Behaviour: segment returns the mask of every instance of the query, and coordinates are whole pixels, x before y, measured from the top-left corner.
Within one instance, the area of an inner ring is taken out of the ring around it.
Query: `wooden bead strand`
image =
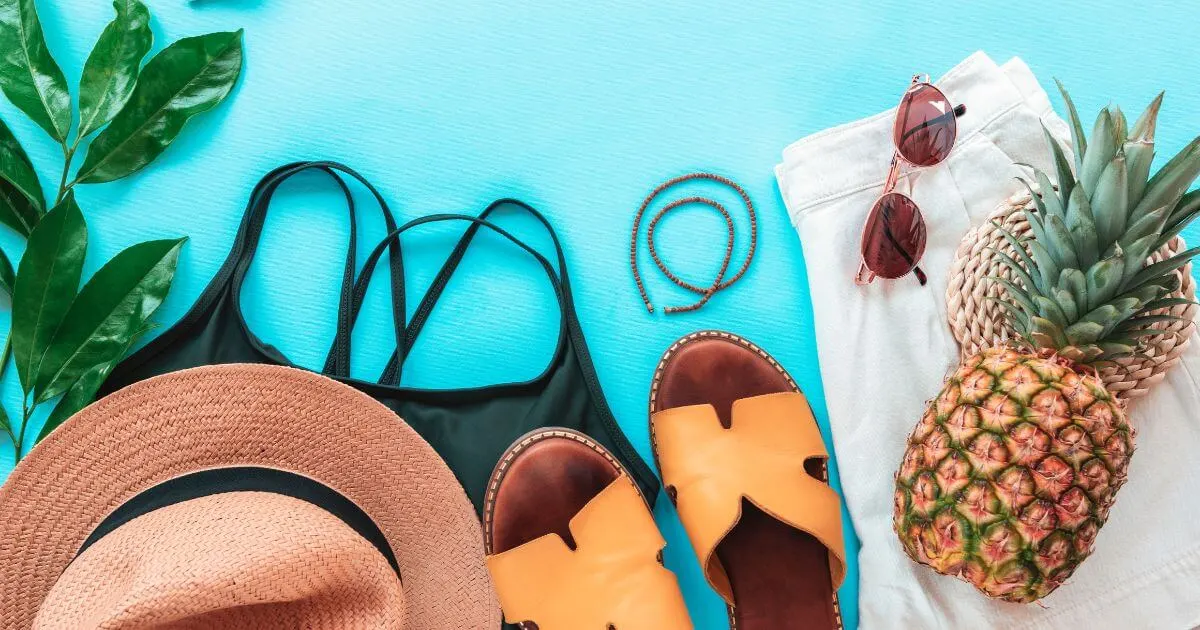
[[[661,272],[675,284],[700,296],[698,301],[689,305],[664,307],[663,312],[667,314],[695,311],[702,307],[718,292],[727,288],[739,280],[746,273],[755,253],[757,242],[757,218],[754,206],[749,196],[741,186],[724,176],[703,172],[696,172],[673,178],[659,185],[646,197],[635,215],[630,244],[630,263],[635,283],[648,312],[653,313],[654,309],[640,273],[637,258],[640,227],[646,212],[656,199],[669,189],[689,181],[698,180],[712,181],[732,189],[741,197],[748,211],[750,222],[750,239],[748,251],[738,271],[726,279],[735,243],[735,226],[730,213],[723,205],[708,197],[692,196],[669,202],[650,219],[647,231],[648,248],[652,259]],[[669,269],[658,254],[655,243],[655,231],[658,223],[670,211],[689,204],[697,204],[710,207],[720,214],[726,223],[728,234],[722,263],[712,283],[706,287],[695,285],[681,278]]]

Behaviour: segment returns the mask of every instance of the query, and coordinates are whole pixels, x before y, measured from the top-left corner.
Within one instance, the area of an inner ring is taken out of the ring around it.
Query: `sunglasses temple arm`
[[[887,194],[894,191],[897,183],[901,168],[901,162],[899,158],[899,153],[897,150],[893,155],[889,171],[882,194]]]
[[[855,277],[855,283],[860,286],[870,284],[877,276],[869,270],[864,261],[860,261],[860,265]]]

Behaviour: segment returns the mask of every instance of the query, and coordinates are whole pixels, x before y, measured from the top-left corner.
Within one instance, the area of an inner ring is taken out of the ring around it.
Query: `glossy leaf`
[[[142,60],[151,48],[153,38],[149,23],[150,14],[146,6],[137,0],[115,0],[113,5],[117,15],[104,29],[83,68],[79,91],[80,123],[79,136],[86,136],[111,120],[128,100],[135,87]]]
[[[133,246],[119,253],[99,270],[82,288],[63,318],[40,365],[34,389],[34,400],[39,403],[66,392],[83,374],[96,365],[119,359],[132,338],[165,299],[173,279],[180,250],[186,238],[145,242]]]
[[[25,392],[31,392],[43,357],[63,317],[69,309],[78,288],[87,247],[87,234],[85,220],[71,193],[61,203],[45,215],[31,233],[26,250],[19,264],[14,285],[12,327],[12,343],[18,376]]]
[[[15,280],[15,271],[8,257],[2,252],[0,252],[0,288],[7,296],[12,297]],[[5,363],[9,357],[4,356]]]
[[[234,32],[215,33],[179,40],[157,54],[146,64],[126,105],[92,143],[75,179],[82,183],[97,183],[110,181],[129,175],[150,163],[173,142],[189,119],[216,106],[230,93],[240,74],[242,62],[241,30]]]
[[[6,125],[0,120],[0,221],[25,236],[29,235],[44,209],[44,198],[40,183],[33,166],[25,151]]]
[[[71,126],[71,102],[64,75],[48,50],[33,0],[0,0],[0,53],[0,88],[12,103],[55,139],[61,142],[66,138]]]
[[[23,236],[27,236],[38,219],[37,211],[27,198],[6,181],[0,179],[0,222],[9,227]]]
[[[69,418],[92,402],[100,388],[116,366],[141,335],[152,329],[154,325],[146,325],[130,339],[118,358],[92,366],[83,372],[75,382],[68,389],[49,415],[35,441],[40,442]]]

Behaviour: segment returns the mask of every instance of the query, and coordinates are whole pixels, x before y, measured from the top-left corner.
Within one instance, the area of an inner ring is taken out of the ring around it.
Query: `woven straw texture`
[[[18,466],[0,492],[0,616],[4,628],[28,628],[46,595],[88,535],[110,511],[148,487],[195,470],[227,466],[262,466],[282,469],[316,479],[357,503],[375,521],[395,552],[403,577],[406,629],[496,628],[501,614],[485,567],[481,528],[469,501],[450,470],[426,442],[392,412],[363,393],[316,374],[290,368],[256,365],[221,365],[184,370],[136,383],[86,408],[53,433]]]
[[[205,497],[165,507],[142,516],[111,532],[77,558],[54,586],[38,614],[33,630],[78,630],[82,628],[305,628],[316,630],[372,629],[404,630],[404,594],[392,568],[374,546],[333,515],[305,501],[270,493],[240,492]]]
[[[1017,339],[1014,329],[1006,322],[1004,310],[987,298],[1009,300],[1003,287],[987,278],[998,276],[1020,283],[989,247],[1012,255],[1013,249],[993,223],[998,223],[1020,239],[1030,237],[1030,228],[1022,211],[1033,203],[1029,192],[1013,196],[998,207],[982,225],[968,232],[961,242],[952,265],[947,292],[947,309],[950,325],[963,357],[968,357],[985,348],[1008,343]],[[1160,322],[1152,326],[1162,330],[1162,334],[1140,337],[1136,351],[1144,356],[1119,359],[1117,364],[1100,369],[1100,375],[1108,389],[1121,400],[1131,400],[1144,395],[1165,376],[1166,372],[1178,363],[1195,330],[1194,320],[1198,307],[1193,304],[1177,306],[1156,312],[1184,317],[1185,322]],[[1196,287],[1190,263],[1176,272],[1181,278],[1181,286],[1172,296],[1194,300]],[[1185,250],[1183,239],[1177,237],[1149,258],[1152,263]]]

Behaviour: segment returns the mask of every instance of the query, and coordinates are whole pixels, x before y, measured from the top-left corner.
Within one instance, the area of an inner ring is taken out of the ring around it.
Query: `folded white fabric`
[[[967,104],[954,150],[944,164],[908,172],[900,181],[921,207],[930,231],[923,266],[930,278],[924,288],[912,277],[857,287],[852,280],[859,263],[860,234],[868,209],[881,192],[893,148],[891,137],[894,110],[810,136],[788,147],[776,171],[780,189],[804,250],[814,309],[821,371],[845,497],[862,548],[859,553],[861,626],[869,628],[1190,628],[1200,624],[1200,503],[1195,494],[1200,484],[1200,339],[1195,339],[1183,361],[1150,395],[1134,403],[1129,413],[1139,433],[1129,479],[1098,538],[1095,552],[1064,586],[1038,604],[1022,605],[989,600],[968,584],[917,565],[904,554],[892,529],[894,477],[910,430],[957,361],[957,349],[946,320],[944,295],[950,263],[961,236],[1019,188],[1017,161],[1053,171],[1041,126],[1065,142],[1070,134],[1027,66],[1017,58],[999,67],[983,53],[975,53],[937,82],[953,102]],[[899,95],[906,83],[900,78],[892,88]]]

